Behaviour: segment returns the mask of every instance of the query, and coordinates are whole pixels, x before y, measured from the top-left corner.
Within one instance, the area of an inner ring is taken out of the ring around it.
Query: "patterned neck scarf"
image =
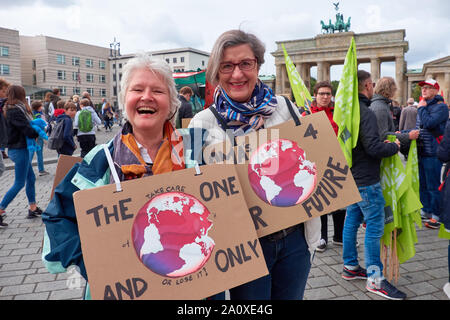
[[[184,169],[185,167],[183,153],[183,142],[182,137],[171,124],[168,120],[163,126],[163,139],[157,153],[156,157],[151,164],[146,163],[142,157],[140,151],[133,134],[131,125],[128,121],[123,127],[122,132],[116,135],[113,142],[114,146],[114,151],[113,158],[120,181],[128,180]]]
[[[220,86],[217,86],[214,95],[214,102],[217,110],[227,123],[230,128],[233,129],[236,136],[245,134],[252,130],[257,130],[264,126],[265,119],[271,116],[277,105],[277,100],[270,87],[258,80],[249,102],[241,103],[232,100]]]

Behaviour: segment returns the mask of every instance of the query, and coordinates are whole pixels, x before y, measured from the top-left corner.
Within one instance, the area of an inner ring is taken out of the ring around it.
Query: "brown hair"
[[[39,108],[42,107],[43,103],[42,105],[42,101],[38,100],[36,100],[32,102],[31,106],[32,110],[37,111],[38,111]]]
[[[85,107],[86,106],[90,106],[90,100],[86,98],[83,98],[82,100],[81,98],[80,105]]]
[[[378,94],[386,98],[391,99],[394,97],[397,87],[395,81],[392,77],[382,77],[377,83],[374,90],[374,93]]]
[[[179,92],[181,95],[190,94],[192,96],[194,94],[192,89],[188,86],[184,86],[186,87],[182,87]]]
[[[75,104],[76,103],[70,102],[72,101],[68,101],[64,106],[64,109],[67,110],[72,109],[77,110],[77,108]]]
[[[57,103],[56,108],[59,109],[64,109],[65,103],[63,100],[59,100]]]
[[[26,95],[25,91],[23,87],[19,85],[10,85],[7,91],[7,96],[8,104],[13,105],[18,103],[21,102],[25,104],[26,102]]]
[[[329,81],[320,81],[315,84],[313,91],[316,96],[320,88],[328,88],[332,91],[333,90],[332,86]]]
[[[7,94],[7,102],[5,110],[8,109],[14,105],[19,103],[23,103],[26,107],[27,110],[30,115],[32,115],[32,112],[30,107],[27,102],[26,98],[26,94],[25,90],[22,86],[18,85],[12,85],[8,87]]]
[[[11,84],[4,79],[2,78],[0,78],[0,90],[4,88],[5,87],[9,87]]]
[[[52,96],[52,92],[51,91],[47,91],[49,92],[46,92],[44,99],[45,102],[50,102]]]

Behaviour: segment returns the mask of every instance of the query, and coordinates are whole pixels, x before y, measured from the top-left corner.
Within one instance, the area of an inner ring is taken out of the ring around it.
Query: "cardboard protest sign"
[[[53,198],[54,191],[57,185],[61,182],[64,177],[76,163],[81,162],[83,159],[80,157],[76,157],[64,155],[60,155],[58,159],[52,190],[51,194],[51,198]]]
[[[236,147],[232,146],[230,142],[209,146],[204,149],[203,156],[206,163],[235,163],[239,178],[249,210],[259,237],[267,235],[345,207],[361,200],[358,190],[332,127],[324,111],[300,118],[301,123],[298,127],[292,120],[277,126],[266,129],[259,130],[248,135],[236,137]]]
[[[197,175],[194,168],[128,181],[120,183],[123,191],[117,193],[114,184],[73,193],[83,255],[93,299],[201,299],[264,276],[268,273],[262,250],[244,199],[242,190],[234,166],[223,165],[201,166],[201,174]]]

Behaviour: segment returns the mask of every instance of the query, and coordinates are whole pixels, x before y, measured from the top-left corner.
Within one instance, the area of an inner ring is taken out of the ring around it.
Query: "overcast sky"
[[[18,30],[22,36],[44,35],[101,46],[108,47],[115,37],[121,44],[121,54],[186,47],[191,47],[210,52],[216,38],[226,30],[240,28],[245,31],[254,33],[266,44],[266,62],[261,69],[261,74],[275,74],[274,59],[270,53],[276,50],[275,41],[311,38],[321,33],[320,20],[335,19],[334,1],[324,0],[259,0],[127,0],[0,0],[0,26]],[[340,11],[346,20],[351,15],[351,32],[360,33],[400,29],[406,29],[406,39],[409,43],[409,51],[405,57],[409,69],[422,67],[423,63],[450,55],[450,0],[368,0],[364,1],[348,0],[340,0]],[[383,76],[395,76],[394,63],[383,63],[381,72]],[[332,67],[331,72],[332,81],[340,78],[340,67]],[[361,68],[371,68],[367,65]]]

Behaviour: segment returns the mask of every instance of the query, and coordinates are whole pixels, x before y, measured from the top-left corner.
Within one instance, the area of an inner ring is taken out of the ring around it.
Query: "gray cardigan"
[[[395,127],[392,116],[391,117],[390,106],[391,100],[375,93],[371,102],[370,108],[374,113],[377,119],[377,123],[379,131],[380,138],[382,141],[386,140],[388,135],[394,135],[397,137],[401,144],[409,144],[409,133],[395,133]]]

